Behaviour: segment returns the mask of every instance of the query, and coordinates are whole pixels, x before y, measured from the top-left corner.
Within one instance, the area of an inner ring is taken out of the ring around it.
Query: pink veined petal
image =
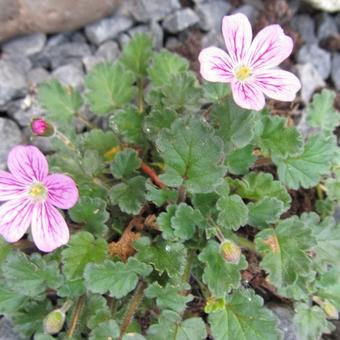
[[[225,51],[215,47],[210,47],[202,50],[199,55],[200,69],[200,73],[204,79],[213,82],[229,82],[233,79],[232,68],[232,64],[230,58]]]
[[[250,67],[254,69],[261,68],[269,68],[277,66],[291,54],[293,47],[293,41],[289,36],[285,35],[283,29],[278,25],[271,25],[264,28],[257,34],[252,43],[248,54],[246,57],[247,63]]]
[[[278,69],[272,69],[270,70],[263,70],[258,72],[254,77],[254,81],[264,94],[269,97],[277,100],[284,101],[293,101],[297,92],[301,89],[301,84],[299,80],[295,75],[290,72]]]
[[[28,198],[18,198],[20,199],[11,200],[5,203],[0,206],[0,234],[4,237],[6,241],[11,242],[15,242],[22,238],[22,237],[28,229],[32,219],[33,205]]]
[[[236,104],[245,109],[250,109],[258,111],[262,109],[265,105],[265,101],[264,94],[254,84],[250,83],[245,83],[236,81],[231,83],[231,85],[234,101],[235,99]]]
[[[222,31],[226,46],[229,54],[234,64],[238,63],[238,62],[243,60],[245,56],[251,45],[252,37],[252,30],[251,25],[248,18],[243,14],[239,13],[234,15],[224,16],[222,23]]]
[[[75,183],[71,177],[61,174],[52,174],[47,177],[44,182],[48,190],[48,202],[57,207],[63,209],[68,209],[74,206],[77,201],[79,196],[78,194],[78,190]]]
[[[32,223],[31,228],[33,240],[37,247],[42,251],[46,252],[50,252],[63,245],[68,243],[69,237],[69,230],[64,218],[59,211],[47,202],[42,202],[35,205],[33,210]]]
[[[9,200],[18,198],[24,195],[25,195],[26,190],[27,186],[16,179],[11,173],[1,170],[0,171],[0,201],[7,201]]]
[[[46,159],[39,149],[34,146],[28,146],[20,145],[13,148],[10,152],[8,156],[8,167],[12,174],[20,181],[26,183],[30,183],[35,180],[38,181],[43,181],[48,174],[48,164]]]

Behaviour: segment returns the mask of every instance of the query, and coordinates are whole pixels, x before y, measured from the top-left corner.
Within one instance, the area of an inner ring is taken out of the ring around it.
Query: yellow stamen
[[[47,191],[44,185],[40,183],[36,183],[31,186],[29,193],[34,199],[41,199],[45,198]]]
[[[251,69],[248,67],[244,65],[242,65],[236,70],[235,75],[238,80],[243,81],[247,79],[251,74]]]

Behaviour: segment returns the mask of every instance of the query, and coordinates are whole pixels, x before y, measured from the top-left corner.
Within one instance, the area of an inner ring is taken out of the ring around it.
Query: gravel
[[[45,45],[46,41],[46,35],[43,33],[37,33],[29,35],[22,37],[16,38],[2,45],[2,49],[4,53],[13,54],[23,54],[29,56],[38,53],[42,51]]]
[[[76,64],[74,63],[75,64],[64,65],[58,68],[53,71],[52,76],[53,77],[60,81],[61,83],[65,85],[69,85],[76,88],[80,90],[84,87],[84,72],[83,72],[81,63]]]
[[[303,15],[298,15],[293,18],[291,22],[292,28],[296,30],[300,35],[304,43],[308,44],[312,44],[317,42],[317,38],[315,32],[316,28],[315,27],[315,23],[311,16],[309,15],[301,14]]]
[[[335,36],[338,34],[338,28],[335,19],[331,16],[324,13],[319,16],[318,21],[318,29],[317,36],[319,40],[327,39],[327,38]]]
[[[340,53],[336,53],[338,54],[335,54],[332,61],[332,65],[331,78],[337,90],[340,90]]]
[[[183,31],[191,26],[192,26],[199,22],[200,18],[199,17],[193,10],[189,8],[184,8],[186,9],[179,10],[172,14],[166,17],[163,22],[163,26],[165,30],[171,33],[177,33]]]

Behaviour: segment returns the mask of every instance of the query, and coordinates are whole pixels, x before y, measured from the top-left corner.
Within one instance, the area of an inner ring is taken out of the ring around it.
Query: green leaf
[[[316,285],[317,289],[317,294],[320,298],[325,299],[334,304],[337,309],[340,310],[340,272],[338,268],[336,269],[332,269],[325,273],[324,273],[317,278]]]
[[[336,93],[333,91],[324,88],[320,94],[314,94],[312,102],[307,109],[307,120],[310,126],[316,128],[320,128],[326,131],[333,131],[339,124],[340,120],[340,116],[339,112],[334,109],[334,104]]]
[[[301,155],[293,157],[288,157],[287,159],[273,158],[273,162],[277,165],[279,178],[281,182],[289,187],[289,188],[297,190],[301,186],[304,188],[309,188],[315,186],[320,180],[322,175],[328,174],[334,155],[335,157],[335,147],[336,145],[334,136],[326,136],[322,134],[315,134],[309,138]]]
[[[204,81],[203,84],[203,94],[205,99],[209,102],[215,103],[216,102],[220,102],[224,100],[227,96],[231,95],[231,90],[229,85],[225,83],[216,83]]]
[[[207,124],[197,118],[191,117],[184,117],[176,120],[171,127],[172,128],[161,131],[157,140],[157,145],[161,155],[165,162],[165,173],[159,177],[169,186],[176,187],[183,185],[190,193],[211,192],[220,183],[226,170],[221,163],[223,159],[223,146],[221,140],[215,136]]]
[[[136,170],[140,167],[141,163],[141,161],[136,151],[132,149],[124,149],[116,155],[112,163],[111,164],[111,171],[114,177],[118,179],[127,178],[136,173]]]
[[[262,256],[261,267],[269,273],[269,281],[277,287],[282,287],[294,284],[299,276],[305,276],[309,273],[311,266],[311,261],[307,254],[315,242],[310,229],[305,226],[303,222],[296,217],[293,217],[279,222],[275,229],[269,228],[262,231],[256,235],[256,248]]]
[[[249,144],[255,135],[257,120],[257,112],[243,109],[236,105],[231,99],[222,104],[218,105],[213,108],[212,117],[214,123],[217,127],[217,135],[220,136],[224,143],[226,152],[229,153],[235,149],[243,148]]]
[[[189,64],[187,60],[174,53],[172,53],[166,50],[162,50],[162,51],[158,53],[154,53],[152,63],[148,70],[149,76],[151,80],[153,86],[159,86],[166,85],[174,75],[181,74],[189,69]]]
[[[227,167],[229,172],[236,175],[242,175],[248,172],[249,167],[256,161],[256,157],[253,154],[253,146],[251,145],[247,145],[246,147],[232,151],[228,156],[225,162],[225,164]]]
[[[152,202],[159,207],[163,205],[164,203],[169,202],[175,202],[177,197],[177,192],[174,190],[168,188],[164,188],[160,189],[154,185],[153,185],[151,181],[147,180],[149,181],[146,181],[146,187],[147,191],[146,198],[147,200]]]
[[[174,229],[172,227],[171,223],[171,219],[175,216],[176,210],[177,205],[168,205],[166,211],[167,212],[162,212],[157,218],[157,224],[162,232],[162,237],[166,240],[170,240],[174,241],[176,238],[174,233]]]
[[[295,156],[301,154],[304,144],[302,135],[299,132],[295,127],[285,127],[286,123],[286,119],[276,116],[263,116],[263,130],[261,135],[258,140],[258,144],[260,147],[263,154],[268,157],[270,156],[274,156],[283,158],[287,158],[289,156]]]
[[[39,101],[42,106],[48,113],[48,118],[52,120],[63,122],[68,122],[77,113],[78,113],[82,105],[82,100],[80,95],[78,91],[69,86],[63,86],[56,80],[51,80],[40,85],[38,91],[38,97]]]
[[[145,201],[145,178],[141,176],[137,176],[130,179],[123,183],[120,183],[112,187],[110,191],[110,199],[113,204],[117,204],[122,211],[126,213],[135,215],[139,213]]]
[[[132,333],[127,333],[123,336],[122,340],[145,340],[147,339],[143,336],[134,332],[130,332]]]
[[[16,311],[20,308],[27,298],[23,295],[22,294],[18,294],[18,291],[13,290],[8,286],[2,282],[0,286],[0,310],[2,314],[12,313]]]
[[[120,329],[118,325],[115,320],[110,320],[102,323],[97,326],[90,334],[89,340],[106,340],[111,339],[118,338],[120,333]]]
[[[176,287],[169,284],[163,287],[156,282],[154,282],[146,289],[145,296],[148,298],[156,298],[157,306],[161,309],[170,309],[174,311],[179,313],[184,311],[188,302],[192,301],[193,297],[191,294],[183,295],[183,287]]]
[[[237,291],[227,296],[224,309],[209,314],[209,322],[211,326],[212,334],[215,340],[232,340],[236,339],[249,340],[277,340],[281,339],[281,335],[278,330],[276,318],[269,310],[263,307],[263,299],[251,290],[245,291]]]
[[[143,134],[142,123],[143,125],[143,116],[134,106],[129,106],[125,108],[117,111],[110,118],[110,126],[116,134],[121,136],[124,142],[134,144],[143,144],[145,138]]]
[[[87,132],[82,135],[82,145],[85,150],[90,149],[90,150],[94,150],[96,151],[102,156],[108,151],[112,148],[118,146],[119,142],[116,136],[110,131],[105,131],[98,129],[92,129],[91,131]]]
[[[200,211],[202,215],[206,217],[213,216],[217,214],[216,203],[219,198],[218,194],[215,192],[211,192],[213,193],[197,194],[193,195],[192,200],[194,207]]]
[[[95,264],[91,263],[87,265],[84,274],[86,286],[89,290],[95,293],[103,294],[109,291],[111,297],[120,298],[125,296],[130,292],[135,289],[139,279],[139,276],[145,277],[149,275],[152,270],[152,267],[144,263],[133,257],[130,257],[127,263],[119,262],[114,262],[107,260],[101,264]]]
[[[165,270],[170,278],[179,278],[183,274],[184,268],[184,264],[186,260],[186,249],[183,244],[177,243],[169,243],[163,242],[159,240],[155,244],[151,244],[151,241],[147,237],[143,237],[134,242],[134,246],[137,251],[138,252],[136,256],[138,260],[145,263],[150,264],[158,271],[160,276]]]
[[[82,196],[75,207],[71,208],[69,211],[70,216],[73,221],[80,224],[84,224],[83,230],[87,231],[97,236],[102,236],[106,233],[107,229],[106,223],[109,218],[109,214],[106,209],[107,207],[105,201],[99,198],[95,197],[94,198],[90,197]]]
[[[243,226],[247,223],[248,219],[248,208],[239,195],[232,195],[230,196],[226,195],[222,195],[218,200],[216,206],[219,212],[217,222],[221,225],[222,229],[228,231],[231,229],[236,230]]]
[[[202,216],[199,211],[194,209],[185,203],[180,203],[176,208],[175,215],[171,219],[171,225],[174,230],[174,235],[178,237],[183,240],[187,240],[191,239],[194,235],[196,230],[203,222]]]
[[[281,214],[285,211],[283,202],[274,197],[269,197],[267,196],[255,203],[252,202],[248,204],[249,212],[249,219],[248,224],[256,227],[262,229],[270,224],[276,223],[279,219]]]
[[[323,333],[329,333],[335,329],[333,325],[327,321],[325,314],[320,307],[316,306],[308,306],[310,305],[299,303],[295,309],[296,313],[294,317],[294,324],[297,330],[297,334],[300,340],[310,340],[319,339]]]
[[[24,253],[16,251],[9,254],[5,262],[3,263],[2,268],[3,274],[6,280],[7,286],[21,295],[33,297],[45,292],[46,288],[58,288],[62,283],[62,278],[56,261],[47,262],[47,260],[37,253],[27,257]]]
[[[71,279],[66,280],[63,284],[57,291],[58,296],[62,297],[75,298],[85,294],[85,288],[83,282],[83,278],[77,278],[79,279],[69,280]]]
[[[243,254],[238,264],[228,262],[224,260],[220,253],[219,245],[216,241],[210,240],[207,245],[202,251],[199,256],[199,260],[205,264],[203,276],[203,282],[207,284],[210,290],[215,297],[219,298],[224,297],[226,293],[232,289],[238,288],[240,285],[241,276],[240,271],[243,269],[247,268],[247,262]]]
[[[112,318],[112,314],[111,310],[108,305],[106,300],[107,299],[100,295],[92,294],[87,297],[85,307],[83,311],[81,316],[85,323],[88,328],[93,329],[100,324],[109,320]],[[82,322],[82,320],[79,321]]]
[[[159,132],[163,129],[170,128],[177,116],[177,112],[169,110],[154,109],[144,118],[143,129],[145,133],[151,141],[155,141],[158,136]]]
[[[141,78],[146,76],[147,72],[147,67],[149,63],[151,56],[153,46],[152,39],[148,35],[144,34],[136,34],[124,47],[122,54],[120,58],[121,62],[125,65],[127,69],[133,72],[137,77]]]
[[[86,94],[91,110],[98,115],[105,116],[128,103],[132,98],[135,93],[135,88],[133,84],[135,80],[133,74],[125,69],[123,65],[118,63],[114,64],[108,63],[103,63],[95,66],[88,74],[85,81],[87,92]]]
[[[290,206],[291,198],[284,186],[278,181],[274,180],[272,175],[269,173],[258,172],[258,173],[252,172],[244,176],[242,180],[238,180],[230,181],[230,184],[233,190],[240,196],[244,199],[247,199],[255,202],[260,200],[266,197],[272,197],[282,201],[286,211]]]
[[[63,266],[63,270],[65,275],[67,279],[76,279],[82,277],[85,266],[89,263],[100,263],[104,261],[107,256],[107,244],[105,240],[101,239],[96,240],[90,233],[81,231],[72,236],[69,244],[69,248],[62,251]]]
[[[206,328],[204,323],[202,319],[197,317],[190,318],[182,321],[180,315],[174,312],[169,310],[164,310],[160,316],[157,324],[150,327],[148,331],[148,335],[147,339],[150,340],[171,339],[174,340],[202,340],[206,338]]]

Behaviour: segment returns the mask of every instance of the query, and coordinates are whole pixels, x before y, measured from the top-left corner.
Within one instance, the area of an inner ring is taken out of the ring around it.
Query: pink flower
[[[43,118],[34,118],[31,123],[31,128],[33,133],[38,136],[46,136],[44,137],[52,136],[54,133],[54,129],[52,125]]]
[[[236,15],[224,16],[222,24],[222,31],[227,49],[228,53],[216,47],[210,47],[202,50],[199,56],[200,66],[200,71],[203,78],[212,82],[221,82],[230,83],[235,102],[240,106],[247,109],[260,110],[265,106],[265,99],[264,95],[277,100],[286,101],[290,101],[294,100],[296,93],[301,87],[300,82],[296,76],[289,72],[276,68],[279,64],[291,54],[293,46],[292,39],[284,34],[282,28],[278,25],[271,25],[266,27],[259,32],[252,42],[252,31],[250,23],[247,17],[242,14],[234,14]]]
[[[0,234],[9,242],[16,242],[24,235],[30,225],[33,240],[39,249],[45,252],[53,251],[56,248],[67,243],[69,239],[69,231],[66,223],[62,215],[55,207],[62,209],[68,209],[75,205],[78,199],[78,190],[73,180],[68,176],[61,174],[48,174],[48,164],[44,155],[35,146],[20,146],[13,147],[8,156],[8,167],[11,173],[0,170],[0,201],[7,201],[0,206]]]

